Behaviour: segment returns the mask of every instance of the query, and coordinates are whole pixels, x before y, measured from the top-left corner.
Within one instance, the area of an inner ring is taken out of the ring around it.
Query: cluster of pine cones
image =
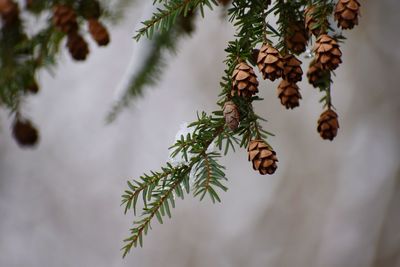
[[[264,43],[259,50],[256,50],[256,64],[263,78],[273,81],[282,78],[277,90],[278,96],[282,105],[288,109],[292,109],[299,106],[301,96],[297,82],[301,81],[303,73],[301,66],[302,62],[295,56],[306,51],[309,39],[314,35],[316,40],[313,50],[315,57],[312,61],[307,73],[308,81],[315,87],[320,87],[324,82],[327,73],[336,69],[342,61],[339,45],[336,39],[326,33],[328,23],[327,19],[318,22],[314,17],[315,7],[311,6],[305,10],[304,21],[295,21],[287,30],[284,38],[285,48],[280,52],[269,43]],[[242,59],[236,66],[232,76],[232,83],[231,96],[237,96],[249,99],[258,92],[258,80],[253,68]],[[275,151],[264,141],[260,139],[250,141],[248,148],[248,159],[253,163],[253,168],[263,174],[273,174],[277,167],[277,159]],[[357,25],[360,5],[357,0],[339,0],[335,7],[334,18],[341,29],[350,29]],[[333,140],[336,136],[339,126],[337,114],[329,103],[318,121],[317,130],[323,139]],[[224,106],[223,111],[227,126],[232,130],[236,130],[240,122],[240,114],[237,107],[233,101],[229,100]]]
[[[72,7],[64,4],[59,4],[53,7],[53,23],[56,28],[67,35],[67,47],[73,59],[80,61],[85,60],[89,52],[89,47],[83,36],[79,32],[79,26],[77,22],[77,15]],[[109,34],[106,28],[99,20],[101,13],[100,4],[96,1],[91,4],[90,8],[86,8],[87,12],[82,16],[87,20],[88,24],[89,33],[99,46],[106,46],[110,40]]]
[[[79,25],[77,19],[77,14],[73,8],[65,4],[58,4],[53,7],[52,14],[52,22],[55,28],[67,35],[67,47],[73,59],[80,61],[86,59],[89,52],[89,47],[83,36],[79,32]],[[89,32],[92,37],[99,46],[106,46],[110,41],[108,30],[105,27],[99,20],[101,13],[101,8],[98,1],[94,0],[90,1],[79,1],[79,15],[83,17],[87,22]],[[14,138],[21,147],[33,147],[38,143],[39,137],[39,132],[33,123],[29,119],[25,118],[17,110],[12,125],[12,133]],[[1,23],[3,31],[9,31],[14,32],[17,28],[22,26],[22,22],[20,18],[20,9],[17,1],[11,0],[0,0],[0,11]],[[39,87],[32,73],[32,78],[28,85],[24,88],[24,92],[35,94],[39,92]],[[36,4],[40,4],[39,0],[25,0],[25,10],[34,12]]]

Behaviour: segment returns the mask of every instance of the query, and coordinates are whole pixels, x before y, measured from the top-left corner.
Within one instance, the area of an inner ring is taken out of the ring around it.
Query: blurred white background
[[[0,148],[0,267],[27,266],[120,266],[167,267],[196,266],[339,267],[400,267],[400,140],[400,92],[398,76],[400,72],[399,27],[398,13],[400,2],[395,0],[377,1],[362,1],[362,16],[359,27],[344,34],[349,38],[342,48],[344,62],[336,73],[333,90],[334,103],[338,111],[341,129],[334,142],[322,141],[316,131],[316,121],[321,111],[320,94],[303,80],[301,84],[303,99],[300,108],[288,112],[281,106],[275,92],[277,83],[261,82],[260,93],[266,100],[256,106],[257,111],[270,121],[263,126],[277,135],[269,140],[277,152],[280,160],[277,173],[271,177],[259,176],[252,169],[244,149],[223,159],[227,169],[229,192],[221,194],[224,203],[216,205],[190,197],[178,202],[172,218],[161,226],[156,223],[144,242],[144,248],[133,251],[123,260],[120,249],[133,219],[133,214],[123,215],[120,198],[128,179],[136,177],[149,170],[156,169],[168,159],[168,149],[181,123],[193,120],[197,110],[213,111],[219,90],[219,79],[223,72],[224,47],[233,34],[232,25],[221,20],[221,12],[208,12],[205,20],[198,19],[196,35],[180,42],[178,56],[168,58],[169,66],[157,88],[147,90],[144,98],[139,99],[111,125],[105,125],[105,117],[115,98],[115,91],[123,77],[131,55],[137,46],[132,39],[134,28],[141,16],[145,0],[129,11],[122,25],[112,28],[112,43],[107,49],[97,49],[92,42],[89,60],[81,65],[73,62],[65,54],[54,78],[44,72],[40,80],[43,89],[38,96],[30,97],[25,106],[25,112],[40,128],[41,142],[36,150],[21,150],[9,134],[10,119],[5,111],[1,111]],[[308,61],[303,59],[305,70]]]

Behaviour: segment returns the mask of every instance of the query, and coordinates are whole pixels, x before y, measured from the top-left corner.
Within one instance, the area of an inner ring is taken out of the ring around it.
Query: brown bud
[[[13,136],[20,146],[25,147],[30,147],[36,145],[38,141],[39,137],[39,135],[37,130],[32,124],[29,120],[24,120],[18,119],[14,122],[13,129]]]
[[[337,22],[338,26],[342,28],[343,29],[351,29],[356,25],[358,25],[358,19],[360,11],[360,5],[358,1],[356,0],[339,0],[335,8],[334,17]]]
[[[299,91],[299,88],[296,83],[290,82],[286,80],[282,80],[279,85],[278,87],[277,94],[281,101],[281,104],[287,108],[285,109],[292,109],[299,106],[300,99],[302,99],[302,97]]]
[[[273,175],[277,168],[277,164],[278,160],[276,156],[276,152],[267,144],[262,140],[253,140],[249,142],[248,151],[248,161],[252,161],[253,169],[259,171],[259,173],[263,175],[268,174]]]
[[[236,130],[238,128],[240,121],[240,115],[237,106],[232,101],[228,101],[224,104],[223,111],[223,112],[226,124],[232,131]]]
[[[75,32],[76,33],[71,33],[68,35],[67,46],[71,55],[73,59],[80,61],[85,60],[88,54],[89,54],[89,50],[87,42],[84,39],[79,33]]]
[[[35,79],[33,78],[29,84],[26,88],[27,91],[33,94],[37,94],[39,91],[39,87]]]
[[[261,48],[258,56],[257,63],[259,69],[262,74],[264,79],[269,79],[273,81],[278,78],[282,77],[284,64],[283,60],[277,49],[268,44],[264,44]]]
[[[240,62],[235,68],[233,72],[232,79],[232,89],[231,94],[232,96],[236,95],[244,97],[250,97],[258,92],[258,81],[255,73],[254,72],[253,68],[244,62]]]
[[[336,112],[329,108],[321,114],[319,119],[318,121],[318,125],[317,129],[320,134],[321,137],[325,140],[329,140],[331,141],[336,137],[339,126],[338,120],[338,116]]]

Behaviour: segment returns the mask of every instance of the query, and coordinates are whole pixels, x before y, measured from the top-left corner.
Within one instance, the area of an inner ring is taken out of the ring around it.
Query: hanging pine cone
[[[300,54],[306,51],[307,44],[309,36],[306,29],[305,28],[305,22],[303,21],[298,21],[291,24],[287,31],[287,33],[285,37],[285,43],[288,49],[295,54]]]
[[[230,130],[231,129],[233,131],[237,129],[240,121],[240,115],[237,106],[232,101],[228,101],[224,104],[223,111],[223,112],[226,124]]]
[[[58,4],[60,5],[56,5],[53,9],[53,23],[56,27],[58,29],[62,32],[66,33],[67,34],[74,32],[76,32],[78,28],[77,19],[76,15],[73,9],[66,5]]]
[[[67,46],[71,55],[73,59],[80,61],[81,61],[85,60],[89,52],[88,44],[80,34],[76,32],[68,34]]]
[[[320,63],[323,69],[329,70],[333,70],[337,68],[342,61],[341,58],[342,53],[341,52],[338,44],[335,39],[326,34],[321,34],[317,39],[314,47],[314,51],[316,55],[316,62]]]
[[[107,30],[103,24],[96,19],[91,19],[88,21],[89,27],[89,31],[92,37],[96,42],[99,46],[105,46],[109,43],[110,39],[109,34]]]
[[[351,29],[356,25],[358,25],[358,20],[360,5],[358,1],[356,0],[339,0],[335,8],[334,17],[337,22],[339,27],[343,29]]]
[[[283,59],[284,63],[284,67],[283,78],[288,81],[294,83],[301,81],[302,79],[303,72],[301,66],[302,62],[295,57],[294,55],[288,54]]]
[[[33,94],[37,94],[39,91],[39,87],[35,79],[33,78],[26,88],[27,91]]]
[[[312,33],[314,36],[318,36],[320,32],[320,30],[318,26],[318,23],[314,17],[315,9],[315,7],[314,6],[310,6],[305,9],[305,14],[304,12],[305,18],[305,27],[308,32],[311,36]]]
[[[218,3],[224,6],[228,6],[231,2],[231,0],[218,0]]]
[[[326,84],[326,79],[330,77],[327,77],[328,72],[327,70],[323,70],[322,67],[321,63],[317,62],[314,60],[312,61],[311,62],[309,68],[307,72],[307,77],[310,84],[313,85],[314,88],[317,88]]]
[[[321,137],[325,140],[331,140],[331,141],[336,137],[339,126],[338,120],[338,116],[336,112],[329,108],[327,110],[322,113],[318,121],[318,125],[317,129],[320,134]]]
[[[13,136],[20,146],[24,147],[28,147],[36,145],[38,141],[39,137],[38,131],[37,130],[32,124],[29,120],[26,120],[16,119],[13,126]]]
[[[284,64],[283,60],[279,53],[279,51],[270,45],[268,44],[264,44],[261,48],[259,53],[258,55],[257,64],[259,69],[262,74],[264,79],[269,79],[273,81],[278,78],[282,77]]]
[[[255,73],[254,72],[253,68],[244,62],[240,62],[235,68],[233,72],[232,79],[232,89],[231,94],[232,96],[236,95],[244,97],[250,97],[258,92],[258,81]]]
[[[7,26],[12,24],[18,20],[19,15],[19,11],[18,4],[11,0],[0,0],[0,14],[2,18],[4,25]]]
[[[249,142],[248,151],[248,161],[252,161],[253,169],[259,171],[259,173],[263,175],[268,174],[272,175],[277,169],[277,164],[278,160],[276,156],[276,152],[272,150],[272,148],[262,140],[253,140]]]
[[[286,107],[286,109],[292,109],[299,106],[300,99],[302,99],[302,97],[299,91],[299,88],[296,83],[290,82],[286,80],[282,80],[279,85],[277,90],[277,94],[280,99],[282,105]]]

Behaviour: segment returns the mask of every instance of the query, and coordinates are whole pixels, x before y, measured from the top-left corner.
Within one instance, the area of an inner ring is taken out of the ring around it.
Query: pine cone
[[[27,91],[33,94],[37,94],[39,91],[39,87],[35,79],[33,78],[32,80],[26,88]]]
[[[359,2],[356,0],[339,0],[335,8],[334,17],[337,22],[338,22],[338,26],[342,28],[343,29],[351,29],[356,25],[358,25],[358,18],[360,10],[359,11],[360,6]]]
[[[326,79],[327,70],[323,70],[322,67],[321,63],[317,62],[314,59],[310,64],[307,74],[307,77],[310,84],[313,85],[314,88],[317,88],[324,85],[326,80],[325,77]]]
[[[22,120],[18,119],[14,122],[13,129],[13,136],[20,146],[24,147],[33,146],[37,144],[39,137],[38,131],[37,130],[32,124],[29,120]]]
[[[87,42],[84,39],[79,33],[71,33],[68,35],[67,46],[68,48],[70,53],[73,58],[74,59],[80,61],[85,60],[88,54],[89,54],[89,50]]]
[[[303,72],[301,66],[302,62],[295,57],[294,55],[288,54],[283,58],[284,62],[284,69],[283,78],[288,81],[294,83],[301,81],[302,79]]]
[[[286,80],[282,80],[279,85],[278,88],[277,93],[282,105],[283,105],[288,109],[292,109],[299,106],[300,99],[302,99],[302,97],[299,91],[299,88],[296,83],[290,82]]]
[[[236,66],[232,76],[232,89],[231,94],[232,96],[236,95],[246,97],[250,97],[258,92],[258,81],[255,73],[254,72],[253,68],[246,63],[242,62]]]
[[[228,101],[224,104],[223,111],[223,112],[226,124],[229,128],[230,129],[233,131],[237,129],[240,121],[240,115],[237,106],[232,101]]]
[[[53,23],[56,27],[58,29],[62,32],[63,32],[67,34],[78,31],[77,17],[73,9],[66,5],[58,4],[60,5],[56,5],[53,9]]]
[[[0,14],[3,20],[4,25],[10,25],[17,21],[19,16],[19,9],[18,4],[11,0],[0,0]]]
[[[285,42],[288,49],[295,54],[300,54],[306,51],[307,44],[309,37],[309,36],[306,29],[305,28],[305,22],[303,21],[298,21],[293,23],[292,23],[288,29],[287,34],[285,37]]]
[[[314,47],[314,51],[316,55],[316,62],[320,63],[323,69],[332,70],[336,69],[342,61],[341,58],[342,53],[341,52],[338,44],[335,39],[326,34],[321,34],[317,39]]]
[[[273,174],[277,168],[277,164],[278,160],[276,156],[276,152],[272,150],[272,148],[262,140],[253,140],[249,142],[248,151],[248,160],[253,162],[253,169],[259,171],[259,173],[263,175],[268,174]]]
[[[269,79],[273,81],[278,78],[282,77],[284,64],[283,60],[279,53],[279,51],[270,45],[268,44],[264,44],[261,48],[259,53],[258,55],[257,64],[259,69],[262,74],[264,79]]]
[[[91,19],[88,21],[89,25],[89,31],[92,37],[97,43],[100,46],[106,46],[110,41],[109,33],[108,32],[104,25],[97,20],[95,19]]]
[[[336,112],[329,108],[330,109],[328,109],[322,113],[318,121],[318,125],[317,129],[320,134],[321,137],[325,140],[329,139],[331,141],[336,137],[339,126],[338,120],[338,116]]]
[[[318,24],[315,18],[314,17],[315,8],[314,6],[310,6],[305,9],[305,14],[304,12],[305,18],[305,27],[309,34],[309,35],[313,34],[314,36],[318,36],[320,32],[320,30],[317,26]]]

